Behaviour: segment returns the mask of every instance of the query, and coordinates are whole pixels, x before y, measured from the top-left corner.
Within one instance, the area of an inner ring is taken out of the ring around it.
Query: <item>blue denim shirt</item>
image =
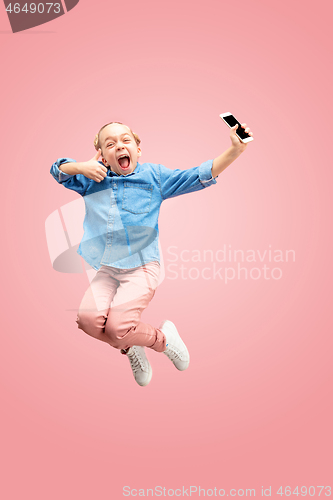
[[[97,270],[104,265],[125,269],[134,268],[153,261],[160,261],[160,255],[158,245],[158,219],[161,203],[169,198],[197,191],[216,183],[211,172],[213,160],[209,160],[196,167],[187,170],[169,169],[162,165],[148,163],[138,164],[132,173],[125,175],[119,175],[109,169],[106,176],[100,183],[81,175],[68,175],[58,169],[61,164],[76,161],[70,158],[59,158],[52,166],[50,172],[57,182],[83,196],[85,203],[84,235],[77,251],[87,263]]]

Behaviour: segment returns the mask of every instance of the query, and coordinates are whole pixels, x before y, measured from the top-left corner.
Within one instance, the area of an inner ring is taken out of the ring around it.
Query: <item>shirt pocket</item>
[[[151,202],[153,189],[153,185],[144,183],[140,184],[125,183],[124,184],[124,190],[122,204],[122,209],[131,213],[136,214],[140,214],[149,213],[150,209]]]

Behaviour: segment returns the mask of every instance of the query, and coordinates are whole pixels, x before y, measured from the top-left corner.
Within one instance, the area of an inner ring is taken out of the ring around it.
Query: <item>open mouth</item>
[[[123,169],[127,169],[129,167],[130,163],[130,159],[128,155],[123,155],[118,158],[118,162],[121,168]]]

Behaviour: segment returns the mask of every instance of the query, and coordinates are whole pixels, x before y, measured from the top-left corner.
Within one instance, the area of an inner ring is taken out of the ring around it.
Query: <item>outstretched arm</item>
[[[235,125],[237,126],[232,127],[230,132],[230,136],[232,144],[226,151],[219,156],[213,160],[212,173],[212,177],[215,178],[233,162],[246,148],[248,144],[240,141],[236,134],[236,131],[239,125]],[[245,122],[242,126],[249,135],[253,137],[253,133],[251,132],[249,127],[246,127]]]

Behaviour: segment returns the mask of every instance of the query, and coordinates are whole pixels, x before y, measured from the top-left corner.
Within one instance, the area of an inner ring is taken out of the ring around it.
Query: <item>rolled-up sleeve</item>
[[[59,166],[63,164],[68,163],[76,162],[76,160],[69,158],[59,158],[52,164],[50,172],[51,174],[58,183],[63,185],[67,188],[75,191],[82,195],[86,192],[92,180],[81,174],[73,175],[67,174],[59,169]]]
[[[212,168],[213,160],[208,160],[200,165],[200,166],[185,170],[176,169],[172,170],[167,168],[162,165],[159,165],[159,171],[160,187],[162,198],[165,199],[197,191],[209,186],[217,183],[216,178],[213,178],[211,170]]]

